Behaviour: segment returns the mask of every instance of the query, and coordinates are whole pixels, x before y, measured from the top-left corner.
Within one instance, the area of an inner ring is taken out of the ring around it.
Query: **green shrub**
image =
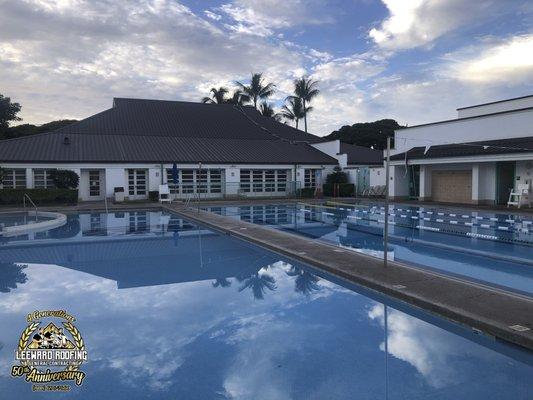
[[[76,172],[69,170],[59,170],[57,169],[52,171],[51,176],[55,186],[59,189],[73,189],[78,187],[79,180],[79,176]]]
[[[149,196],[148,196],[150,201],[158,201],[159,199],[159,192],[157,191],[149,191]]]
[[[23,205],[23,197],[25,193],[28,194],[33,201],[38,206],[48,204],[76,204],[78,200],[78,191],[71,189],[0,189],[0,205]]]
[[[348,175],[344,172],[342,170],[339,166],[336,166],[333,173],[327,175],[326,179],[326,183],[329,184],[344,184],[348,183]]]
[[[303,198],[310,198],[314,197],[315,189],[313,188],[302,188],[297,190],[297,196]]]
[[[329,184],[327,183],[323,185],[323,192],[325,196],[334,197],[332,196],[343,197],[349,197],[354,195],[355,188],[354,184],[347,183]],[[334,190],[336,185],[339,188],[336,190]]]

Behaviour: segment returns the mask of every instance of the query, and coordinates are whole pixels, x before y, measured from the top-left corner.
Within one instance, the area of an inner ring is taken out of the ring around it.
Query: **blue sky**
[[[318,80],[321,94],[315,101],[309,123],[312,133],[324,135],[343,125],[385,118],[395,118],[401,123],[410,125],[455,117],[457,107],[533,93],[533,2],[524,0],[307,0],[248,0],[204,1],[145,0],[141,1],[99,0],[30,0],[15,2],[0,0],[0,92],[21,103],[23,122],[41,123],[60,118],[82,118],[109,107],[113,96],[171,99],[198,101],[214,86],[232,86],[235,80],[245,81],[251,72],[260,71],[277,85],[278,91],[271,101],[278,107],[291,91],[293,79],[308,74]]]

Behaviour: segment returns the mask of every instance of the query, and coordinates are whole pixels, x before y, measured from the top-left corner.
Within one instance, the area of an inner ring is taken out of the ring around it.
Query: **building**
[[[349,182],[356,185],[357,194],[362,194],[364,190],[372,186],[381,186],[385,185],[385,175],[383,163],[383,152],[369,148],[341,142],[340,140],[335,140],[326,142],[314,143],[312,146],[337,159],[339,166],[348,174]]]
[[[533,95],[456,109],[459,115],[457,119],[424,124],[400,129],[395,132],[394,147],[391,152],[391,177],[389,193],[393,199],[415,199],[442,202],[474,204],[506,204],[511,189],[522,183],[531,185],[533,178]]]
[[[54,185],[49,173],[54,169],[67,169],[75,171],[80,177],[79,188],[79,200],[100,200],[114,195],[115,188],[124,188],[126,198],[130,200],[147,199],[149,191],[157,191],[160,184],[168,183],[174,198],[185,198],[196,195],[206,198],[241,196],[281,196],[293,193],[295,189],[319,187],[325,174],[337,164],[337,160],[310,145],[321,139],[263,116],[253,107],[240,107],[227,104],[219,105],[186,102],[115,98],[111,108],[54,132],[0,141],[0,163],[4,170],[3,188],[49,188]]]

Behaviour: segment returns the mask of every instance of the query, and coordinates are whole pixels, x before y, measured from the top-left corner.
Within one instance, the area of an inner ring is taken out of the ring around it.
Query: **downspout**
[[[163,172],[164,170],[162,162],[160,165],[161,181],[161,185],[165,184],[164,183]]]

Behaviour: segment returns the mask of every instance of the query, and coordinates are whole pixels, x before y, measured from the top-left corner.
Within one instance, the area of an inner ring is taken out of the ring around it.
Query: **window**
[[[249,170],[241,170],[240,173],[240,190],[244,192],[250,192],[251,171]]]
[[[51,176],[53,169],[33,169],[34,177],[34,188],[39,189],[45,189],[54,188],[55,186]]]
[[[242,192],[253,192],[257,193],[262,192],[285,192],[287,189],[287,184],[288,170],[240,170],[240,187]]]
[[[177,180],[177,184],[174,184],[173,177],[173,170],[171,169],[167,169],[167,182],[171,194],[179,194],[180,173],[179,169],[178,171]]]
[[[264,180],[263,175],[263,171],[261,170],[253,170],[252,173],[253,188],[253,192],[263,192],[263,184]]]
[[[287,188],[287,170],[277,170],[277,190],[275,191],[281,192],[285,192]]]
[[[26,188],[26,169],[5,169],[3,177],[3,188]]]
[[[276,187],[275,183],[276,177],[276,171],[274,170],[266,170],[265,173],[265,191],[268,192],[274,192]]]
[[[307,188],[316,188],[316,176],[315,169],[305,169],[304,182],[304,187]]]
[[[208,174],[208,170],[203,169],[201,170],[195,170],[196,176],[197,193],[207,193]]]
[[[183,169],[185,170],[181,170],[182,181],[182,193],[194,193],[194,170],[190,169]]]
[[[93,197],[96,196],[100,196],[100,171],[98,170],[90,170],[89,173],[89,196]]]
[[[210,171],[209,169],[210,181],[210,192],[213,193],[221,193],[221,189],[222,175],[221,170],[217,169],[211,169]]]

